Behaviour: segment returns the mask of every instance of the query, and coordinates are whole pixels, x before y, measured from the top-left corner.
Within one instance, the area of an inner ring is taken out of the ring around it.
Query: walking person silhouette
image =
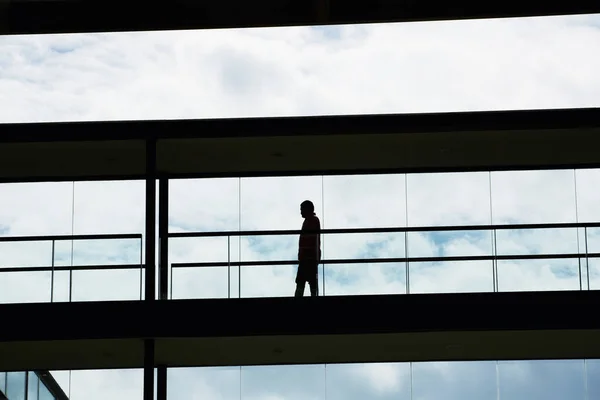
[[[301,214],[304,219],[299,239],[298,263],[298,269],[295,282],[296,286],[295,297],[303,297],[306,283],[310,285],[310,292],[312,297],[318,296],[318,265],[321,259],[320,226],[320,221],[314,211],[314,205],[311,201],[307,200],[301,203],[300,208]]]

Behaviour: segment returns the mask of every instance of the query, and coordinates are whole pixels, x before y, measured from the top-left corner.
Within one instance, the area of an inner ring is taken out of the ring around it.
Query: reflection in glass
[[[100,301],[123,300],[140,300],[143,293],[141,287],[143,279],[140,268],[135,269],[121,270],[74,270],[72,274],[72,301]]]
[[[576,170],[577,196],[577,200],[578,222],[595,222],[600,221],[600,207],[597,206],[600,204],[600,194],[598,190],[600,186],[600,169],[581,169]]]
[[[585,400],[585,380],[583,360],[564,360],[556,361],[536,360],[534,361],[502,361],[498,363],[500,398],[504,399],[519,400],[562,400],[566,399]]]
[[[121,181],[89,181],[75,182],[74,189],[74,211],[73,234],[105,234],[128,233],[144,233],[145,213],[144,203],[145,195],[145,182],[141,180],[125,180]]]
[[[212,232],[217,231],[230,231],[239,229],[239,198],[239,178],[212,178],[210,179],[170,179],[169,184],[169,232],[198,231]]]
[[[405,233],[400,232],[396,233],[358,233],[336,234],[323,234],[324,240],[327,244],[327,259],[358,259],[381,258],[402,258],[406,256],[405,249]]]
[[[322,220],[323,216],[322,177],[303,176],[299,177],[289,176],[287,177],[276,177],[242,178],[240,186],[241,209],[241,230],[270,230],[289,229],[300,230],[303,221],[300,215],[300,205],[303,200],[310,200],[314,203],[316,215]]]
[[[38,400],[38,394],[40,383],[40,381],[37,374],[33,372],[28,372],[28,380],[27,391],[28,395],[27,396],[27,400]]]
[[[408,257],[437,257],[460,256],[493,256],[493,247],[492,232],[488,230],[486,231],[442,231],[420,232],[410,232],[407,234],[408,252]]]
[[[10,235],[18,236],[39,235],[67,235],[72,233],[72,211],[73,184],[69,182],[38,182],[34,183],[6,183],[0,184],[0,233],[4,227],[10,227]]]
[[[241,399],[250,399],[263,398],[267,396],[274,399],[280,399],[301,400],[306,399],[325,400],[325,387],[326,383],[323,365],[280,365],[278,366],[262,366],[242,367],[241,372]]]
[[[6,395],[9,400],[25,400],[26,386],[26,372],[7,372],[7,386]]]
[[[578,244],[584,239],[578,240],[578,230],[575,228],[564,228],[560,229],[509,229],[496,231],[496,247],[498,255],[520,255],[543,254],[574,254],[578,253]]]
[[[329,264],[325,265],[325,285],[323,289],[328,296],[341,295],[363,295],[386,294],[406,294],[406,268],[405,263],[357,263],[355,264]]]
[[[367,399],[396,400],[411,400],[411,376],[409,363],[369,363],[367,364],[331,364],[326,366],[325,374],[326,380],[326,392],[328,400]]]
[[[326,399],[330,400],[365,399],[405,400],[414,399],[442,399],[456,400],[473,399],[494,400],[498,399],[523,400],[588,400],[600,398],[600,360],[557,360],[553,361],[499,361],[388,363],[260,366],[214,368],[168,368],[168,400],[181,400],[195,397],[229,400],[276,399]]]
[[[587,399],[600,399],[600,360],[584,360],[584,368],[586,373],[585,380],[587,395]]]
[[[441,262],[413,262],[409,263],[409,288],[411,294],[422,293],[457,293],[480,292],[490,292],[494,290],[493,281],[493,261],[483,260],[485,261],[463,261]]]
[[[41,384],[39,386],[39,400],[55,400],[55,398],[48,389],[45,385]]]
[[[382,174],[375,175],[324,176],[323,181],[324,193],[323,226],[328,229],[351,228],[406,227],[406,209],[405,178],[404,174]],[[327,245],[329,250],[329,241]]]
[[[575,182],[573,170],[538,170],[536,171],[496,171],[491,173],[492,189],[492,220],[494,224],[539,223],[545,223],[576,222]]]
[[[170,290],[172,299],[196,299],[219,298],[226,298],[232,294],[228,289],[228,267],[198,267],[186,268],[172,268],[171,273],[171,285]]]
[[[408,226],[434,226],[490,224],[491,219],[490,210],[490,191],[489,174],[485,172],[468,172],[466,173],[436,173],[410,174],[406,175],[407,183],[407,194]]]
[[[186,400],[193,399],[195,395],[200,398],[226,400],[240,400],[240,367],[207,367],[205,368],[169,368],[167,371],[167,400]]]
[[[241,298],[258,297],[288,297],[294,295],[297,265],[286,265],[270,266],[243,266],[241,270]],[[308,286],[305,292],[308,293]]]
[[[501,260],[497,261],[498,289],[501,292],[518,291],[543,291],[566,290],[579,290],[584,285],[579,274],[580,268],[578,259],[546,259],[542,260],[507,261]]]
[[[28,303],[49,302],[51,297],[51,271],[19,272],[3,272],[0,267],[0,303]]]
[[[6,373],[4,372],[0,372],[0,391],[4,393],[5,393],[6,389]]]
[[[298,234],[292,235],[271,235],[245,236],[241,238],[241,252],[242,256],[241,261],[292,261],[297,260],[298,254]]]
[[[425,362],[413,364],[412,385],[412,391],[415,399],[433,399],[438,398],[453,399],[497,400],[496,379],[496,363],[492,361],[483,361],[481,362]]]

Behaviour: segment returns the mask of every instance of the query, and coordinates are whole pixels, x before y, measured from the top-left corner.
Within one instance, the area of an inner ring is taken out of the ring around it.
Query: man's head
[[[306,200],[301,203],[300,208],[302,217],[306,218],[306,217],[310,216],[315,215],[314,209],[314,205],[311,201],[307,200]]]

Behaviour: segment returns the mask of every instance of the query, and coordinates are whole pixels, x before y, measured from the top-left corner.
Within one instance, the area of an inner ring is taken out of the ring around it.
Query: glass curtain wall
[[[600,182],[600,169],[515,171],[452,173],[205,179],[170,180],[169,233],[196,232],[204,233],[230,231],[231,235],[172,238],[169,243],[170,283],[170,298],[206,298],[292,296],[294,286],[298,235],[237,235],[238,231],[299,230],[302,223],[299,207],[303,200],[312,200],[324,229],[428,227],[427,231],[323,234],[322,239],[323,258],[327,260],[369,260],[360,263],[352,262],[320,265],[320,295],[337,295],[555,290],[586,290],[600,287],[598,261],[595,257],[561,258],[551,256],[568,253],[594,254],[600,247],[599,228],[568,228],[477,230],[478,225],[576,223],[600,222],[599,195],[595,189]],[[500,256],[497,260],[479,260],[439,261],[440,257],[482,257]],[[237,262],[252,263],[269,262],[266,266],[253,265],[238,267]],[[464,230],[443,230],[449,226],[473,226]]]

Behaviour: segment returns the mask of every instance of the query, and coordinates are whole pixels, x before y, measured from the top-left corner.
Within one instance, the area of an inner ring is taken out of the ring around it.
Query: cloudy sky
[[[600,16],[587,16],[308,28],[0,37],[0,122],[183,118],[486,110],[600,106]],[[313,199],[324,228],[600,221],[599,170],[555,171],[330,177],[260,178],[178,181],[171,183],[170,232],[300,228],[299,202]],[[169,371],[169,399],[260,400],[299,399],[432,399],[436,398],[589,399],[600,397],[600,364],[596,361],[565,361],[559,362],[475,363],[396,364],[180,369]],[[57,183],[0,185],[0,232],[1,236],[144,232],[144,182],[63,182]],[[324,237],[325,259],[455,255],[558,253],[586,251],[600,253],[600,230],[498,231],[495,244],[490,232],[403,234],[349,234]],[[321,273],[321,290],[327,294],[405,293],[408,287],[411,293],[487,291],[493,290],[492,262],[410,263],[408,284],[405,264],[328,265]],[[33,273],[0,273],[0,302],[136,299],[140,297],[140,270],[115,272]],[[172,270],[172,298],[288,296],[294,292],[293,266],[230,269],[210,268]],[[142,250],[138,240],[57,242],[53,261],[51,242],[0,243],[0,267],[139,263]],[[498,262],[498,290],[600,289],[600,269],[597,261],[546,260],[538,262]],[[172,239],[169,260],[174,263],[236,260],[290,260],[296,256],[296,237],[231,237],[229,251],[226,239]],[[55,373],[73,399],[141,399],[142,371],[74,371],[69,385],[68,372]]]

